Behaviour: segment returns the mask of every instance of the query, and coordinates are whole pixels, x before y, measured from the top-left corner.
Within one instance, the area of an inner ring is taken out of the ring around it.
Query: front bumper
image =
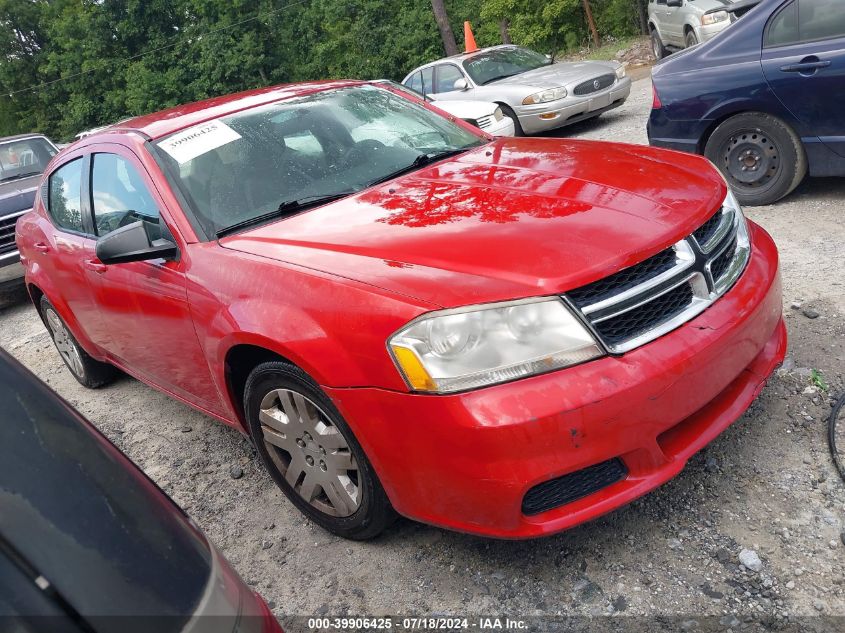
[[[735,421],[753,401],[786,352],[777,249],[765,231],[751,224],[752,254],[747,268],[734,287],[705,312],[678,329],[625,355],[605,358],[553,373],[457,395],[438,396],[401,393],[372,388],[326,390],[351,426],[371,460],[396,510],[413,519],[462,531],[503,538],[526,538],[551,534],[595,518],[637,498],[680,473],[688,459]],[[522,514],[522,500],[534,485],[618,457],[629,470],[626,478],[588,496],[535,516]]]
[[[622,105],[630,94],[631,88],[631,81],[630,77],[624,77],[609,88],[601,92],[582,97],[569,96],[559,101],[529,106],[521,106],[514,109],[522,128],[526,134],[535,134],[540,133],[596,116],[610,109]]]
[[[508,117],[504,117],[499,121],[494,122],[494,124],[484,129],[484,131],[496,137],[513,137],[515,134],[515,127],[512,119]]]

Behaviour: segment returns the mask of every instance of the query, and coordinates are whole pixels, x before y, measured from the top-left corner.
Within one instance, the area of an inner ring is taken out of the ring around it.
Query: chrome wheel
[[[50,329],[56,347],[66,364],[77,377],[84,377],[84,371],[82,359],[78,346],[66,328],[63,322],[54,310],[49,308],[45,310],[45,318]]]
[[[264,396],[260,404],[259,419],[264,442],[271,459],[289,484],[299,496],[315,508],[330,516],[345,517],[354,514],[361,504],[358,466],[347,442],[337,427],[331,423],[330,418],[311,400],[298,392],[286,389],[275,389]]]

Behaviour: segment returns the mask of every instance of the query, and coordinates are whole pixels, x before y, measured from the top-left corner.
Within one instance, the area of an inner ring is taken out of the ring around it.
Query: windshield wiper
[[[466,152],[476,146],[472,146],[457,149],[421,154],[414,159],[411,164],[368,183],[367,187],[379,184],[423,167],[437,161]]]
[[[287,200],[280,203],[276,210],[271,212],[259,215],[220,229],[216,232],[216,236],[219,238],[252,226],[289,215],[295,212],[299,212],[346,197],[357,192],[352,190],[326,195],[315,195],[291,200]]]
[[[35,171],[37,172],[30,172],[16,175],[10,177],[0,178],[0,182],[4,182],[16,180],[34,176],[39,175],[43,172]]]
[[[481,85],[486,85],[491,83],[497,81],[508,78],[520,73],[512,73],[510,74],[505,74],[497,76],[495,76],[483,82]]]

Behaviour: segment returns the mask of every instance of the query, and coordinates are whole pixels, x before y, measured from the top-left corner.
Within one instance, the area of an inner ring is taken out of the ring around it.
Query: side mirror
[[[155,225],[142,221],[137,221],[114,231],[104,236],[97,241],[95,251],[98,258],[103,264],[114,264],[157,259],[174,259],[178,257],[178,249],[175,243],[166,239],[156,239],[151,233],[157,229]]]
[[[667,7],[682,7],[683,5],[683,0],[667,0]]]
[[[453,85],[454,90],[461,91],[465,91],[469,89],[469,84],[465,78],[460,78],[455,81]]]

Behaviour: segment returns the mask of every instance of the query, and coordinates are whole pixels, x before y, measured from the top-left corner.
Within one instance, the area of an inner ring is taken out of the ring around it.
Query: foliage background
[[[411,68],[445,54],[429,0],[0,0],[0,136],[37,130],[58,139],[68,139],[80,131],[127,117],[203,98],[276,83],[327,78],[389,78],[401,80]],[[588,46],[589,36],[582,0],[444,0],[458,44],[462,46],[463,20],[471,20],[479,46],[501,43],[499,22],[507,18],[513,42],[554,54]],[[641,32],[640,12],[646,0],[590,0],[599,33],[604,37],[623,37]]]

